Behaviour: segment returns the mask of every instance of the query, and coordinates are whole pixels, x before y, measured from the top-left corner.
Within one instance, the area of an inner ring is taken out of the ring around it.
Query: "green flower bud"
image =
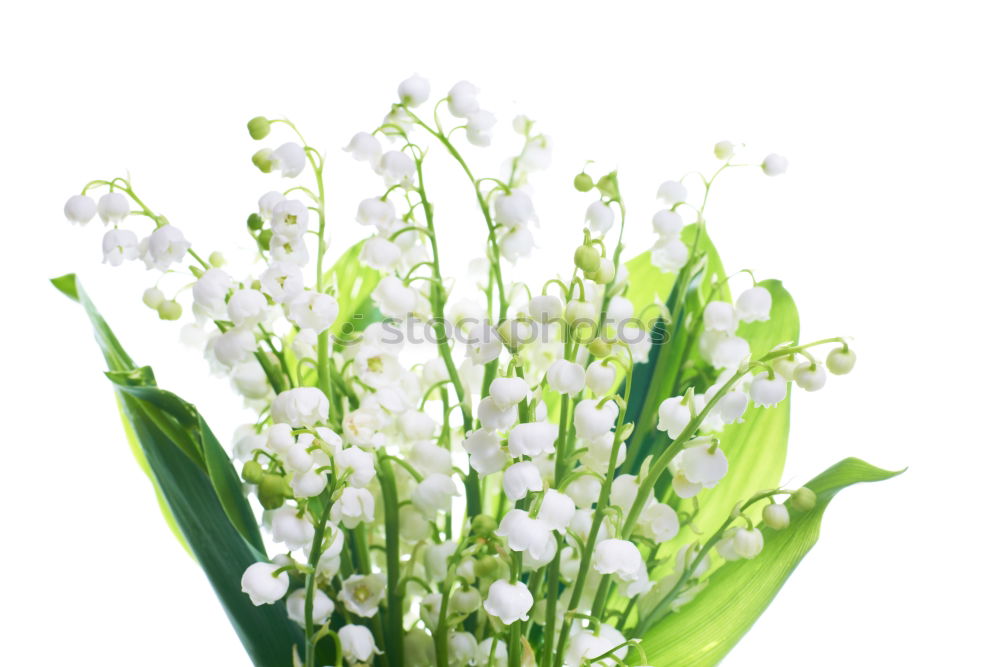
[[[225,259],[223,254],[219,251],[215,251],[210,254],[209,258],[209,262],[213,267],[217,268],[221,268],[225,263]]]
[[[250,136],[255,140],[260,140],[269,135],[271,123],[267,118],[260,116],[252,118],[247,124],[247,126]]]
[[[500,568],[499,560],[494,556],[485,556],[476,560],[474,567],[474,571],[477,577],[483,579],[490,579],[495,577]]]
[[[252,484],[256,484],[260,483],[264,476],[264,472],[260,464],[254,460],[250,460],[245,463],[242,470],[242,476],[245,481]]]
[[[597,181],[596,186],[600,193],[612,200],[620,200],[620,195],[616,172],[612,172],[604,176],[603,176]]]
[[[583,172],[581,172],[575,176],[573,183],[575,189],[580,192],[588,192],[595,186],[591,176]]]
[[[491,534],[497,529],[498,525],[494,517],[486,514],[478,514],[472,521],[471,526],[473,534],[481,536],[487,536]]]
[[[809,511],[815,507],[816,501],[816,496],[814,492],[807,487],[803,487],[793,492],[790,498],[789,502],[792,507],[798,511],[805,512]]]
[[[830,372],[836,375],[843,375],[849,373],[853,368],[856,362],[856,353],[845,346],[845,347],[832,350],[827,357],[827,366]]]
[[[275,474],[264,474],[259,483],[258,492],[258,498],[262,506],[266,509],[276,509],[282,505],[287,497],[291,497],[292,493],[287,482],[282,476]]]
[[[585,277],[599,284],[604,285],[608,284],[614,279],[615,273],[613,262],[606,258],[601,258],[597,270],[590,272],[585,272]]]
[[[598,251],[590,245],[581,245],[576,250],[574,256],[575,265],[584,272],[596,272],[600,267],[601,257]]]
[[[771,503],[764,508],[762,512],[762,518],[764,523],[769,527],[775,530],[782,530],[789,525],[790,519],[787,507],[783,504]]]
[[[603,359],[611,354],[611,345],[606,341],[600,338],[596,338],[588,346],[589,351],[596,359]]]
[[[269,229],[265,229],[260,232],[257,238],[258,244],[261,249],[265,251],[269,249],[270,241],[273,236],[273,231]]]
[[[251,213],[248,217],[246,222],[247,226],[250,230],[255,231],[260,230],[264,225],[264,221],[262,217],[257,213]]]
[[[274,162],[272,158],[272,150],[264,148],[254,153],[251,159],[254,165],[264,173],[270,173],[274,167]]]
[[[160,319],[171,321],[177,320],[181,317],[182,311],[181,305],[176,300],[165,300],[157,306],[157,311]]]
[[[148,307],[155,310],[165,299],[163,292],[158,288],[154,286],[149,288],[144,291],[142,299],[144,304]]]

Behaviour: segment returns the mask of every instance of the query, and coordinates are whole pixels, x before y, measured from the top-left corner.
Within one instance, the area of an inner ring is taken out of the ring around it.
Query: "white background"
[[[997,437],[996,279],[998,142],[996,19],[982,2],[505,3],[350,3],[363,9],[335,9],[336,3],[20,3],[6,8],[1,41],[4,222],[4,539],[4,664],[243,665],[241,649],[202,575],[163,526],[149,486],[128,452],[83,312],[48,286],[46,278],[76,270],[136,360],[154,365],[161,383],[200,405],[222,437],[240,417],[224,381],[206,381],[202,361],[177,343],[177,327],[161,323],[138,301],[152,274],[100,265],[100,230],[72,228],[61,217],[62,202],[88,179],[130,173],[141,195],[204,250],[233,248],[258,194],[279,184],[251,168],[244,121],[255,114],[293,117],[313,144],[329,149],[334,235],[341,247],[361,234],[352,220],[357,200],[376,194],[377,179],[338,150],[357,129],[373,129],[392,100],[397,82],[415,70],[431,78],[439,96],[461,77],[481,86],[483,104],[501,116],[497,151],[476,160],[486,167],[498,164],[512,141],[508,120],[528,112],[556,142],[554,166],[535,181],[543,245],[524,273],[538,278],[564,258],[590,198],[571,191],[569,181],[586,158],[619,169],[633,216],[628,255],[648,248],[656,184],[692,169],[710,169],[712,143],[725,138],[746,142],[754,159],[773,150],[788,156],[792,167],[778,180],[747,169],[726,176],[708,210],[709,226],[730,270],[752,267],[759,277],[781,277],[798,301],[805,338],[852,334],[860,354],[857,371],[816,394],[795,394],[787,480],[800,483],[848,454],[908,473],[890,482],[848,490],[830,507],[820,542],[726,664],[983,664],[994,661]],[[450,165],[436,184],[439,203],[446,249],[464,260],[482,244],[481,225]]]

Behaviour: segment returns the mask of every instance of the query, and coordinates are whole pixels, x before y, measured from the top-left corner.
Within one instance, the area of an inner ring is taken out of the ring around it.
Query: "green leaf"
[[[53,279],[53,284],[84,307],[91,320],[97,340],[106,359],[129,435],[133,437],[141,455],[140,463],[151,476],[160,500],[169,509],[169,517],[183,537],[183,542],[202,567],[253,663],[261,667],[280,667],[291,664],[292,648],[303,646],[302,631],[288,619],[283,605],[254,606],[241,589],[241,575],[249,565],[265,558],[255,520],[228,458],[194,407],[174,395],[143,383],[153,381],[152,372],[134,364],[86,295],[74,275]],[[175,442],[175,437],[192,438],[199,445],[194,453]]]
[[[723,522],[735,504],[762,490],[774,488],[779,485],[786,457],[790,418],[790,397],[773,408],[749,407],[742,423],[728,425],[720,435],[721,446],[729,462],[729,472],[715,488],[704,490],[699,496],[700,510],[695,522],[701,531],[712,530]],[[737,334],[748,340],[754,357],[762,355],[780,343],[792,341],[797,343],[799,336],[799,319],[797,309],[791,296],[778,280],[763,280],[758,285],[767,289],[772,295],[771,317],[766,321],[741,324]],[[686,527],[675,540],[678,545],[687,544],[699,538],[691,527]],[[756,506],[751,516],[759,518],[760,508]],[[692,504],[688,500],[684,505],[685,510],[690,511]]]
[[[848,458],[836,464],[806,484],[818,496],[814,509],[804,513],[791,510],[791,525],[782,532],[763,527],[765,545],[761,554],[753,559],[726,563],[713,574],[708,585],[694,600],[662,620],[644,634],[642,645],[648,657],[648,664],[676,667],[695,667],[715,665],[725,656],[761,615],[800,561],[818,540],[823,513],[834,496],[841,490],[856,483],[882,481],[900,473],[880,469],[856,458]]]
[[[360,255],[364,245],[363,241],[355,244],[344,253],[327,272],[325,278],[327,284],[333,283],[336,287],[336,295],[339,309],[338,316],[330,330],[337,340],[342,341],[353,333],[363,330],[370,322],[379,320],[380,316],[370,295],[382,277],[380,272],[364,265],[360,261]]]

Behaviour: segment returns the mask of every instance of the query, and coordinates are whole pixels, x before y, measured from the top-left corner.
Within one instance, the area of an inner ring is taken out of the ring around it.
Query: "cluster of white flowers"
[[[480,107],[478,88],[464,80],[453,85],[427,121],[415,111],[431,99],[430,82],[416,74],[399,84],[396,102],[376,131],[355,133],[344,150],[379,176],[374,192],[357,205],[356,222],[373,232],[360,249],[359,260],[379,277],[367,298],[381,316],[343,340],[336,327],[342,306],[358,296],[323,269],[326,242],[324,189],[301,186],[262,194],[246,225],[263,260],[245,277],[229,272],[218,252],[203,262],[177,228],[147,208],[124,179],[94,182],[64,205],[67,219],[83,225],[97,214],[110,227],[103,241],[105,261],[115,266],[136,258],[165,273],[191,255],[193,331],[201,333],[206,356],[215,371],[226,373],[260,418],[236,432],[234,454],[279,554],[246,570],[241,585],[255,605],[285,601],[289,617],[309,631],[331,621],[347,661],[367,665],[374,655],[404,647],[407,665],[518,665],[531,626],[545,665],[612,665],[626,657],[630,616],[614,626],[605,622],[611,597],[634,601],[651,590],[655,565],[674,560],[675,608],[698,594],[711,565],[706,543],[673,544],[684,526],[698,521],[684,502],[717,485],[729,471],[722,435],[750,409],[771,408],[785,399],[790,381],[811,392],[823,387],[826,370],[804,347],[788,344],[755,361],[741,327],[770,318],[772,292],[756,283],[731,302],[721,297],[706,302],[690,326],[703,379],[662,400],[645,436],[659,443],[648,452],[627,409],[634,368],[648,361],[653,343],[629,298],[627,270],[607,235],[625,216],[614,171],[596,181],[583,172],[574,179],[576,190],[600,194],[585,209],[582,241],[559,275],[534,294],[503,283],[503,273],[532,252],[537,217],[527,178],[549,163],[550,141],[523,116],[512,124],[524,147],[510,162],[506,179],[475,179],[462,161],[485,220],[486,253],[475,261],[487,278],[474,281],[487,301],[452,299],[441,271],[431,198],[424,181],[425,140],[461,160],[454,129],[474,147],[490,146],[497,117]],[[664,272],[682,275],[700,249],[682,232],[704,225],[703,206],[690,205],[685,184],[667,180],[658,189],[650,262]],[[253,154],[259,170],[295,179],[307,169],[322,180],[323,159],[288,122],[257,117],[247,125],[253,139],[265,139],[277,122],[291,127],[298,139]],[[764,548],[764,533],[744,514],[747,525],[720,526],[713,550],[725,560],[753,558]],[[440,338],[447,323],[463,343],[439,339],[430,347],[407,341],[393,321],[427,322]],[[154,285],[142,298],[165,319],[180,318],[182,306]],[[762,519],[772,530],[788,526],[790,515],[774,489],[756,500],[771,499]],[[839,338],[825,365],[835,375],[851,371],[855,353]],[[143,241],[122,226],[132,212],[150,219],[154,227]],[[761,165],[768,176],[784,172],[787,161],[772,154]],[[714,152],[730,168],[736,145],[720,141]],[[673,493],[654,494],[654,484],[668,473]],[[97,186],[110,189],[95,203],[85,192]],[[442,126],[437,109],[446,105],[453,127]],[[808,510],[808,493],[792,497]]]

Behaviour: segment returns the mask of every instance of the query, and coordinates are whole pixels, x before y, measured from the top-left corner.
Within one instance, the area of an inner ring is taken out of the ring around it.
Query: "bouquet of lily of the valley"
[[[429,83],[416,75],[399,85],[399,99],[373,131],[354,134],[345,150],[380,177],[358,206],[356,219],[372,236],[350,248],[333,248],[324,183],[325,157],[286,119],[253,118],[247,126],[254,141],[285,133],[287,141],[252,155],[259,170],[292,183],[262,195],[241,230],[254,257],[230,265],[220,252],[201,253],[123,177],[88,182],[64,207],[71,222],[103,221],[105,263],[142,262],[156,277],[141,298],[164,321],[194,315],[181,336],[202,347],[211,372],[228,376],[256,419],[238,429],[231,454],[224,449],[197,408],[157,384],[151,368],[134,363],[72,274],[53,280],[60,290],[83,305],[93,323],[132,446],[153,484],[170,527],[204,570],[255,666],[345,665],[425,666],[704,665],[717,663],[752,625],[817,538],[822,513],[836,492],[853,483],[886,479],[893,475],[856,459],[843,460],[798,489],[781,487],[792,386],[817,392],[829,376],[851,372],[856,353],[843,337],[801,342],[795,303],[779,281],[726,273],[703,216],[710,191],[720,175],[740,166],[779,176],[787,164],[778,154],[749,162],[731,141],[716,144],[717,170],[661,184],[653,247],[627,260],[622,241],[626,212],[617,174],[577,173],[571,186],[588,197],[581,226],[566,230],[567,243],[546,258],[552,271],[540,285],[516,280],[518,264],[534,261],[532,174],[550,161],[550,140],[523,116],[512,123],[523,147],[493,176],[475,174],[463,154],[489,146],[497,118],[479,106],[477,88],[461,81],[428,110]],[[446,162],[462,172],[482,220],[481,247],[450,249],[435,214],[449,206],[428,187],[427,171]],[[473,255],[469,275],[457,280],[441,271],[443,252]]]

